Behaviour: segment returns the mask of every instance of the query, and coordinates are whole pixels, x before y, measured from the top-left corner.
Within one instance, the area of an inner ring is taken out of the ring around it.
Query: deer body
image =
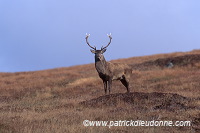
[[[112,81],[115,80],[120,80],[125,87],[127,88],[127,92],[130,92],[129,83],[130,77],[132,73],[132,71],[131,67],[126,64],[122,64],[116,63],[107,62],[104,57],[103,54],[106,50],[106,49],[109,45],[111,42],[112,37],[109,35],[110,40],[109,44],[105,47],[102,47],[101,50],[96,50],[96,47],[94,47],[90,46],[87,40],[87,39],[89,36],[88,34],[86,37],[86,41],[87,43],[93,50],[90,51],[95,54],[95,66],[100,78],[102,79],[104,86],[105,94],[107,94],[107,90],[109,90],[109,95],[112,87]]]

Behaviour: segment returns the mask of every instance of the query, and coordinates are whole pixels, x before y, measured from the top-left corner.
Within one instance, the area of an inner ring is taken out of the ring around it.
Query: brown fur
[[[99,64],[97,64],[97,61],[95,64],[97,71],[104,84],[105,94],[107,94],[107,89],[109,90],[109,94],[110,94],[112,87],[112,81],[115,80],[120,80],[123,85],[127,88],[127,91],[129,94],[130,90],[130,84],[129,86],[130,79],[132,72],[132,71],[131,67],[126,64],[122,64],[116,63],[107,62],[104,60],[105,61],[105,65],[103,66]],[[98,71],[100,70],[96,67],[103,67],[104,71]]]

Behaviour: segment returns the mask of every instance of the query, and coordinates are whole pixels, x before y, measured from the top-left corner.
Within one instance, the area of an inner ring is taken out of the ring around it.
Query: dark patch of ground
[[[152,70],[152,68],[157,67],[163,68],[167,67],[170,62],[173,64],[173,67],[182,67],[190,65],[193,66],[196,64],[194,63],[199,63],[200,61],[200,54],[190,54],[192,55],[187,55],[174,57],[162,58],[150,61],[145,62],[140,64],[136,64],[132,65],[133,69],[142,70]]]
[[[86,107],[93,107],[98,108],[109,106],[116,106],[120,104],[127,104],[133,107],[133,109],[140,111],[145,110],[165,110],[169,111],[182,110],[195,109],[199,109],[200,111],[200,107],[196,107],[190,104],[196,100],[198,99],[193,99],[181,96],[181,95],[170,93],[161,93],[155,92],[151,93],[133,92],[135,93],[120,93],[103,96],[93,99],[86,101],[81,102],[80,104],[85,106]]]

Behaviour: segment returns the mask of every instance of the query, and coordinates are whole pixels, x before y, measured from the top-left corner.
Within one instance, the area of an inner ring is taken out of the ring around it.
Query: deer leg
[[[112,86],[112,80],[109,80],[108,82],[109,90],[109,94],[110,94]]]
[[[107,93],[107,81],[103,81],[105,93],[106,96]]]
[[[129,81],[124,77],[120,80],[121,82],[127,89],[127,93],[131,92],[130,91],[129,85]]]

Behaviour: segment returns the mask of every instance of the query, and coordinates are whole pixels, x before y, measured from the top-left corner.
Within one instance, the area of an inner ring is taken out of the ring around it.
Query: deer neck
[[[107,68],[107,63],[104,57],[100,60],[95,58],[95,65],[96,69],[99,74],[106,74],[107,70],[106,72]]]

